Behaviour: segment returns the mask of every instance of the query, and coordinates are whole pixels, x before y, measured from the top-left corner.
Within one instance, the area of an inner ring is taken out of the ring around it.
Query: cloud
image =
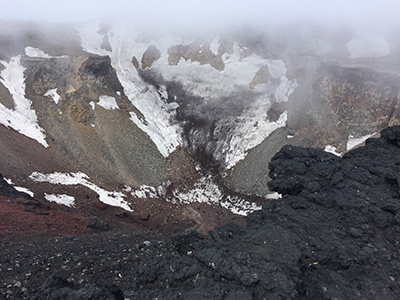
[[[213,28],[226,28],[248,24],[256,26],[274,27],[287,25],[292,23],[309,21],[326,26],[349,26],[357,29],[380,30],[385,30],[399,25],[400,15],[400,8],[398,0],[261,0],[150,0],[143,1],[111,0],[19,0],[0,0],[1,9],[0,14],[1,19],[47,20],[54,21],[83,21],[96,18],[121,19],[147,26],[163,28],[170,27],[182,28],[187,27],[207,30]]]

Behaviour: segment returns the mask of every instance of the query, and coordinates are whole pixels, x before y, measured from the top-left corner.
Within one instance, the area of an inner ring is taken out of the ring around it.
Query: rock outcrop
[[[177,65],[181,59],[187,60],[191,60],[193,62],[197,62],[203,65],[208,64],[217,70],[221,71],[224,70],[225,65],[221,57],[225,53],[222,47],[220,47],[217,55],[212,52],[209,48],[209,44],[205,43],[202,46],[198,43],[194,42],[188,45],[183,45],[173,46],[168,49],[168,61],[170,65]]]
[[[146,51],[144,52],[142,57],[141,64],[142,69],[145,69],[151,67],[154,62],[158,60],[161,56],[161,52],[155,46],[151,45],[150,45]],[[134,65],[136,66],[135,62]]]

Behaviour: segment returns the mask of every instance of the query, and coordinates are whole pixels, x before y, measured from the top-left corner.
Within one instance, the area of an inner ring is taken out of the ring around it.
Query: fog
[[[232,28],[245,25],[268,29],[284,26],[301,22],[310,22],[328,28],[341,26],[350,27],[360,32],[366,32],[375,34],[384,31],[391,31],[400,24],[400,4],[398,0],[277,0],[155,0],[138,1],[118,0],[18,0],[0,0],[1,7],[0,14],[0,19],[45,20],[60,22],[70,21],[79,22],[93,19],[124,20],[152,28],[179,28],[189,30],[207,30]]]

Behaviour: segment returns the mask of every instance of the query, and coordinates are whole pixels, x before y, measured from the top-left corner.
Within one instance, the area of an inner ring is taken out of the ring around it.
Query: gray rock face
[[[51,146],[59,151],[72,162],[79,165],[90,176],[96,177],[104,181],[113,178],[117,182],[138,186],[142,184],[153,185],[158,185],[167,180],[167,162],[158,152],[155,146],[148,138],[133,122],[129,120],[130,112],[137,112],[125,95],[122,86],[117,77],[108,57],[75,57],[73,58],[58,58],[35,61],[29,60],[25,63],[29,66],[26,72],[27,96],[32,99],[35,110],[39,112],[39,119],[52,142]],[[99,98],[103,96],[113,97],[118,109],[108,109],[102,107]],[[56,87],[61,100],[57,104],[49,97],[43,96],[47,91]]]

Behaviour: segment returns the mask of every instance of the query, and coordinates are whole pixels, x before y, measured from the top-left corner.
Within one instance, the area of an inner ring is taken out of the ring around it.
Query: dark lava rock
[[[267,201],[261,210],[247,216],[247,227],[242,228],[232,223],[216,228],[207,236],[191,231],[165,236],[147,233],[136,235],[109,231],[81,238],[60,238],[57,243],[32,244],[28,247],[9,242],[1,247],[0,268],[7,271],[8,281],[17,280],[27,285],[27,290],[49,299],[68,288],[72,295],[90,290],[93,295],[114,295],[108,291],[98,289],[107,284],[114,284],[124,292],[124,297],[130,299],[369,299],[400,299],[400,196],[399,192],[400,156],[400,126],[383,129],[380,139],[368,139],[365,146],[349,152],[340,158],[320,150],[286,146],[270,162],[271,177],[270,188],[283,194],[281,199]],[[32,274],[29,281],[23,281],[13,267],[17,260],[21,266],[25,258],[41,262],[37,264],[27,263]],[[82,281],[81,285],[70,286],[61,279],[48,279],[47,268],[74,282]],[[60,282],[64,284],[48,284],[49,280]],[[16,298],[9,299],[32,299],[27,296]],[[75,297],[67,299],[92,299]]]
[[[351,151],[341,158],[320,150],[286,146],[270,162],[271,177],[270,188],[283,194],[283,198],[267,202],[262,209],[247,217],[247,227],[243,229],[228,224],[210,231],[210,237],[193,242],[193,236],[186,235],[192,247],[185,254],[181,251],[179,256],[166,256],[146,261],[137,273],[136,292],[140,299],[159,297],[163,299],[211,299],[400,299],[399,275],[400,271],[400,228],[399,223],[400,201],[398,176],[400,163],[400,126],[382,130],[381,138],[368,140],[365,147]],[[184,244],[180,235],[180,245]]]
[[[107,300],[124,300],[123,292],[119,288],[114,285],[106,285],[101,287],[91,284],[79,289],[64,279],[54,275],[50,275],[46,280],[38,293],[34,299],[71,300],[86,300],[90,299]]]

